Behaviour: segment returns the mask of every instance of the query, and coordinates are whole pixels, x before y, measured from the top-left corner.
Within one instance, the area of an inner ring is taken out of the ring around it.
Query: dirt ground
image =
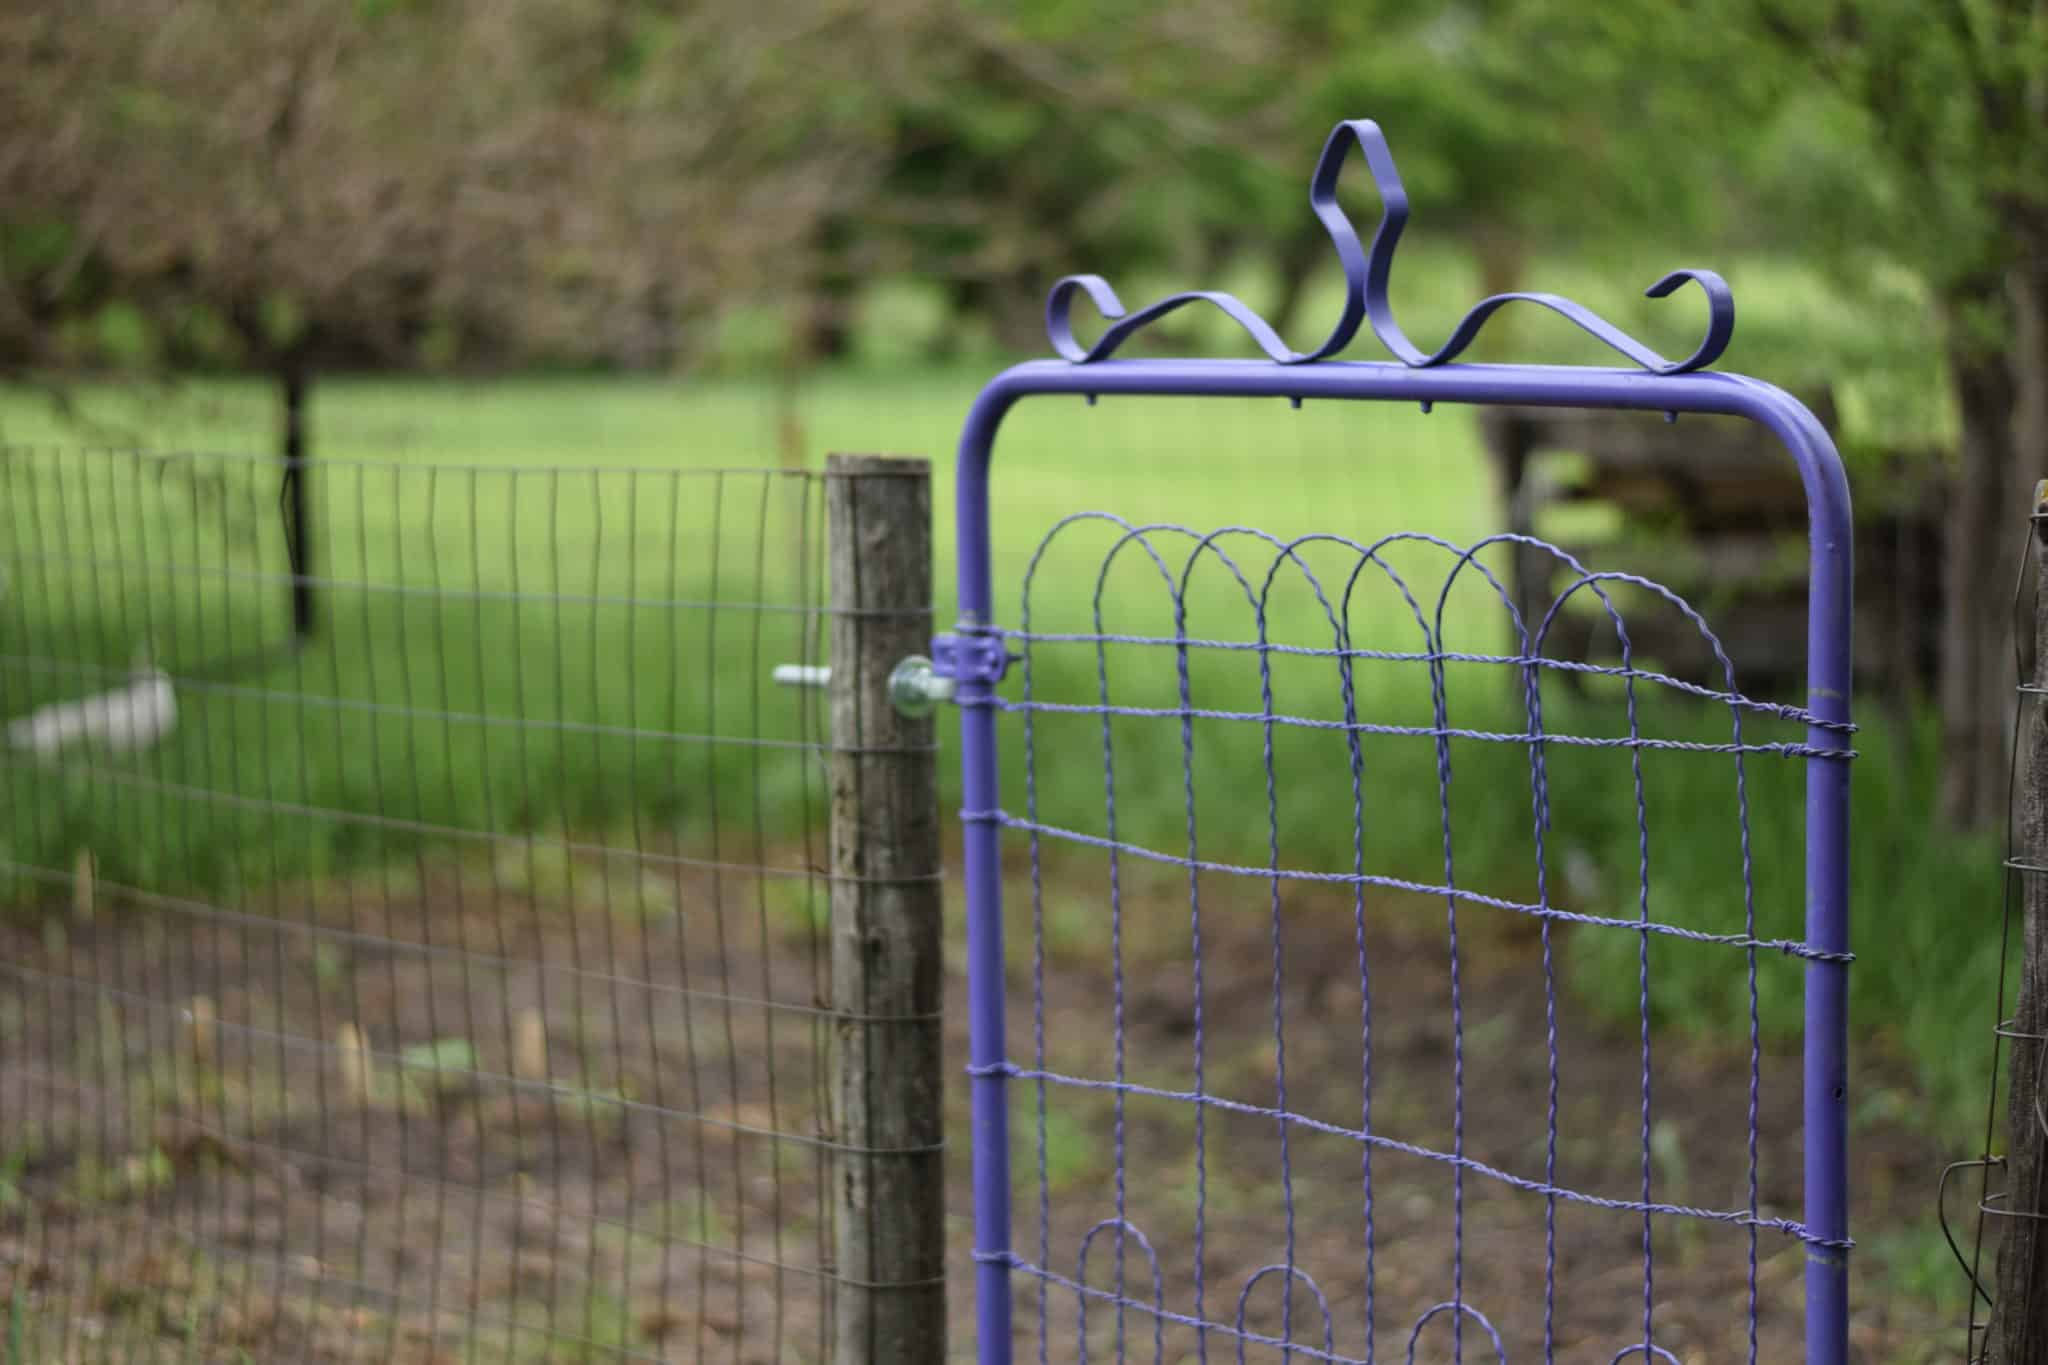
[[[0,1302],[8,1311],[6,1360],[195,1359],[211,1361],[820,1360],[830,1331],[832,1222],[824,1148],[819,887],[697,872],[630,886],[588,868],[583,890],[519,888],[501,869],[448,864],[337,886],[260,893],[234,911],[102,894],[89,916],[61,903],[0,930]],[[1371,1151],[1368,1256],[1366,1154],[1360,1131],[1366,1090],[1359,981],[1348,902],[1289,895],[1278,995],[1263,885],[1204,890],[1203,1093],[1306,1122],[1209,1105],[1197,1149],[1194,1105],[1140,1093],[1061,1087],[1012,1082],[1016,1253],[1063,1276],[1113,1297],[1120,1251],[1125,1297],[1153,1301],[1152,1246],[1167,1313],[1195,1317],[1198,1219],[1206,1331],[1018,1274],[1014,1306],[1019,1360],[1495,1360],[1485,1315],[1510,1360],[1643,1359],[1644,1225],[1639,1213],[1537,1194],[1391,1146]],[[1620,1202],[1641,1197],[1644,1064],[1636,1025],[1594,1022],[1565,990],[1549,1018],[1537,941],[1467,916],[1460,965],[1461,1028],[1453,1030],[1442,904],[1415,900],[1374,907],[1371,944],[1371,1132],[1540,1181],[1547,1167],[1548,1031],[1559,1039],[1557,1186]],[[1116,1077],[1119,1016],[1126,1083],[1174,1093],[1193,1088],[1195,1000],[1184,887],[1139,881],[1127,886],[1120,980],[1111,970],[1098,869],[1054,875],[1043,982],[1047,1069],[1103,1081]],[[1656,1201],[1722,1211],[1747,1205],[1748,1054],[1673,1041],[1660,1025],[1653,1049],[1650,1171]],[[1749,1233],[1722,1221],[1655,1219],[1653,1340],[1679,1362],[1748,1360]],[[948,969],[950,1307],[955,1358],[973,1359],[962,947],[952,933]],[[1856,1229],[1863,1234],[1924,1218],[1938,1154],[1910,1132],[1869,1124],[1856,1132]],[[1768,1055],[1761,1074],[1759,1196],[1765,1216],[1797,1216],[1800,1119],[1795,1059]],[[1760,1361],[1798,1360],[1804,1248],[1770,1230],[1756,1238]],[[1857,1266],[1855,1338],[1861,1359],[1913,1359],[1945,1322],[1886,1289],[1881,1265]],[[1013,892],[1010,1056],[1033,1067],[1036,1029],[1027,888]]]

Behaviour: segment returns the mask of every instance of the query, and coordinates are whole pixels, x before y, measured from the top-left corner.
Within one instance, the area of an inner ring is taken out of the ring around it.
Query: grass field
[[[778,465],[778,452],[881,451],[934,457],[940,619],[950,613],[951,441],[986,367],[829,370],[795,394],[749,379],[331,380],[316,392],[314,513],[322,624],[313,648],[292,652],[270,466],[271,399],[256,383],[200,383],[159,395],[89,388],[82,399],[103,432],[155,451],[227,451],[227,457],[155,463],[123,452],[78,456],[79,435],[30,395],[0,396],[0,524],[13,532],[0,613],[0,708],[10,718],[117,678],[144,651],[182,680],[177,735],[144,757],[97,757],[84,775],[7,765],[9,865],[64,869],[89,848],[108,881],[162,890],[218,891],[371,868],[406,855],[405,825],[599,831],[732,848],[757,861],[807,816],[801,769],[774,754],[648,734],[799,739],[812,722],[801,698],[766,683],[768,665],[818,656],[795,605],[817,592],[822,525],[815,488],[786,474],[714,473]],[[1233,402],[1038,401],[1017,410],[999,446],[995,519],[1001,600],[1021,604],[1023,574],[1047,529],[1072,512],[1102,508],[1136,520],[1372,538],[1410,528],[1466,544],[1498,526],[1494,496],[1469,412]],[[1997,849],[1931,832],[1935,736],[1860,734],[1854,846],[1857,1046],[1898,1057],[1897,1083],[1855,1097],[1859,1120],[1923,1124],[1963,1145],[1980,1113],[2000,881]],[[1038,714],[1028,797],[1018,716],[1008,717],[1007,805],[1055,825],[1105,833],[1104,750],[1114,755],[1117,838],[1172,852],[1186,847],[1188,776],[1205,857],[1262,865],[1269,854],[1263,683],[1280,713],[1341,720],[1341,696],[1329,661],[1213,653],[1191,666],[1198,704],[1254,717],[1203,725],[1186,764],[1175,720]],[[1640,775],[1650,841],[1639,841],[1636,773],[1621,750],[1549,748],[1546,859],[1553,905],[1633,919],[1643,856],[1658,920],[1724,933],[1741,929],[1745,910],[1735,768],[1726,754],[1652,751]],[[1527,746],[1461,739],[1450,750],[1459,884],[1530,900],[1537,880]],[[1030,623],[1038,631],[1172,635],[1172,608],[1156,571],[1128,546],[1096,584],[1116,529],[1097,522],[1062,531],[1035,572]],[[1435,745],[1425,737],[1386,734],[1367,742],[1358,855],[1373,872],[1430,883],[1444,872]],[[1323,730],[1280,727],[1271,735],[1275,817],[1285,866],[1349,869],[1355,854],[1351,769],[1343,740]],[[1797,761],[1755,754],[1744,765],[1759,935],[1796,938],[1802,914],[1801,776]],[[1651,999],[1663,1023],[1704,1038],[1741,1039],[1748,1005],[1738,958],[1659,941],[1651,946]],[[1173,706],[1176,680],[1170,649],[1076,643],[1034,650],[1034,696],[1091,705],[1108,666],[1117,705]],[[1569,939],[1570,975],[1589,1003],[1622,1021],[1636,1014],[1637,938],[1622,932]],[[1430,680],[1418,663],[1362,665],[1356,677],[1360,718],[1405,727],[1431,724]],[[1451,724],[1511,735],[1526,724],[1513,679],[1478,665],[1446,674]],[[1243,592],[1212,557],[1190,577],[1189,635],[1255,639]],[[1544,688],[1547,730],[1610,737],[1627,732],[1620,687]],[[1505,613],[1470,576],[1451,595],[1445,644],[1482,653],[1508,646]],[[1725,708],[1646,695],[1642,733],[1714,745],[1731,737]],[[1420,637],[1408,607],[1381,583],[1347,618],[1356,644],[1413,651]],[[1284,575],[1267,617],[1274,642],[1328,646],[1331,632],[1314,594]],[[1764,956],[1764,1032],[1781,1041],[1798,1028],[1797,964]],[[1899,1232],[1898,1287],[1923,1293],[1950,1286],[1922,1231]],[[1392,557],[1428,607],[1450,561],[1419,545]],[[281,839],[274,802],[374,814],[376,826],[296,821]],[[1305,556],[1334,591],[1352,560],[1327,545]],[[1256,586],[1272,558],[1243,537],[1230,541]],[[1744,739],[1797,740],[1795,730],[1750,717]],[[1079,906],[1064,930],[1085,940],[1101,928]],[[745,789],[750,810],[721,816],[721,791]],[[239,798],[194,803],[191,787]]]

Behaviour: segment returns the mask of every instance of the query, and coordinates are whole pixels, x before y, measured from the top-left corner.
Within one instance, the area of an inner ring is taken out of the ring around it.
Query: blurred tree
[[[7,8],[0,25],[0,345],[15,363],[65,360],[69,329],[115,300],[145,315],[168,363],[205,359],[258,369],[278,381],[285,456],[305,458],[310,383],[323,368],[417,362],[424,350],[475,358],[666,360],[720,304],[771,279],[803,252],[815,222],[865,178],[864,141],[836,130],[829,108],[802,79],[808,61],[857,52],[868,12],[826,0],[675,10],[641,0],[359,0],[351,5],[302,0],[252,7],[223,0],[80,0]]]
[[[1283,4],[1268,13],[1288,54],[1290,129],[1294,161],[1340,120],[1368,114],[1388,123],[1411,195],[1428,204],[1433,234],[1463,236],[1478,264],[1484,293],[1520,288],[1528,239],[1542,229],[1529,212],[1546,197],[1533,191],[1599,167],[1598,160],[1562,157],[1563,120],[1530,120],[1512,85],[1501,80],[1497,50],[1489,36],[1489,6],[1458,1],[1430,7],[1381,2],[1359,6]],[[1293,206],[1279,249],[1275,324],[1290,332],[1311,275],[1328,267],[1332,256],[1322,227],[1302,206],[1297,170]],[[1487,352],[1500,348],[1507,333],[1496,325],[1483,338]]]
[[[2004,819],[2011,682],[2007,606],[2020,537],[2013,518],[2048,461],[2048,174],[2048,9],[2037,0],[1695,0],[1660,8],[1587,4],[1582,0],[1518,0],[1494,35],[1541,75],[1517,92],[1534,121],[1597,118],[1634,142],[1622,163],[1652,174],[1673,170],[1722,197],[1733,227],[1755,242],[1792,248],[1853,289],[1885,263],[1903,265],[1926,284],[1937,305],[1940,348],[1960,432],[1945,529],[1943,672],[1940,697],[1946,761],[1939,808],[1953,825],[1988,826]]]
[[[1633,123],[1605,121],[1606,105],[1578,98],[1571,63],[1591,64],[1643,103],[1656,99],[1658,73],[1598,46],[1581,44],[1558,64],[1503,38],[1514,13],[1541,0],[1449,0],[1422,6],[1379,0],[1343,7],[1289,0],[1254,7],[1127,0],[1108,11],[1045,0],[1015,6],[947,11],[920,39],[933,68],[921,83],[878,93],[893,133],[888,173],[859,213],[867,232],[840,234],[874,259],[876,225],[905,224],[896,258],[948,281],[954,309],[995,316],[1005,340],[1037,349],[1043,292],[1057,273],[1082,268],[1122,279],[1137,269],[1168,276],[1176,286],[1226,284],[1244,266],[1267,278],[1266,314],[1287,336],[1316,326],[1298,315],[1315,277],[1334,268],[1326,233],[1305,205],[1306,160],[1339,119],[1378,113],[1393,126],[1412,194],[1429,204],[1433,231],[1468,242],[1489,293],[1519,287],[1530,241],[1639,238],[1644,220],[1694,222],[1716,201],[1709,188],[1683,176]],[[1485,334],[1482,350],[1499,348],[1507,331],[1497,324]],[[1354,171],[1344,192],[1369,199]],[[1597,222],[1582,212],[1589,201],[1604,206]],[[1376,206],[1361,201],[1356,216],[1368,221]]]
[[[1244,79],[1229,56],[1249,26],[1220,0],[1126,0],[1110,9],[1034,0],[1012,6],[909,5],[875,18],[877,40],[916,54],[899,81],[860,81],[847,95],[877,136],[881,167],[865,195],[823,224],[798,352],[808,358],[827,358],[845,350],[862,280],[908,270],[941,288],[952,321],[984,321],[1010,347],[1042,346],[1042,303],[1053,276],[1071,268],[1118,274],[1137,267],[1161,268],[1186,254],[1197,235],[1186,211],[1193,187],[1212,183],[1216,175],[1192,173],[1189,160],[1203,157],[1205,171],[1225,174],[1245,164],[1249,139],[1217,113],[1216,88]],[[950,331],[938,340],[942,350],[959,339]]]
[[[1818,204],[1813,218],[1836,233],[1876,242],[1927,280],[1938,302],[1944,358],[1960,430],[1945,536],[1945,642],[1941,702],[1946,761],[1940,807],[1959,826],[1992,826],[2006,818],[2011,673],[2009,591],[2023,539],[2016,525],[2036,478],[2048,473],[2048,121],[2048,9],[2035,0],[1952,0],[1935,6],[1883,0],[1733,0],[1702,15],[1752,35],[1757,91],[1789,97],[1817,81],[1846,104],[1865,139],[1876,211],[1860,196],[1838,200],[1835,213]]]
[[[686,354],[730,301],[768,295],[797,304],[788,372],[846,349],[863,281],[900,272],[937,282],[954,312],[990,318],[1001,339],[1036,349],[1042,291],[1065,269],[1169,272],[1175,283],[1221,285],[1247,262],[1276,265],[1274,319],[1290,337],[1316,328],[1295,315],[1329,248],[1302,202],[1303,156],[1338,118],[1373,113],[1394,128],[1412,193],[1474,247],[1486,290],[1517,287],[1528,242],[1597,249],[1657,231],[1787,248],[1850,279],[1881,261],[1920,277],[1940,304],[1941,344],[1962,433],[1948,537],[1945,813],[1962,824],[1997,818],[2004,714],[2000,593],[2010,571],[2009,502],[2048,445],[2048,38],[2041,0],[1692,0],[1656,8],[1564,0],[1234,4],[1221,0],[1026,0],[1000,7],[929,0],[783,0],[678,9],[649,0],[288,0],[254,8],[224,0],[0,0],[0,365],[75,359],[84,325],[127,309],[164,365],[255,365],[279,380],[287,452],[304,455],[307,386],[326,367],[457,359],[659,364]]]

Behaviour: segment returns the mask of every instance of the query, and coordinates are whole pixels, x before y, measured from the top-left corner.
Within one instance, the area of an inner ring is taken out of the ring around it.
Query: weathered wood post
[[[907,718],[890,703],[888,679],[898,661],[929,650],[931,589],[930,477],[924,460],[833,454],[826,465],[832,620],[830,640],[832,984],[836,1034],[836,1365],[939,1365],[946,1353],[941,1076],[941,927],[939,832],[932,719]]]
[[[2022,872],[2022,923],[2018,998],[2010,1024],[2009,1139],[2003,1197],[1993,1206],[2003,1230],[1987,1357],[1993,1365],[2048,1365],[2048,1220],[2048,1095],[2043,1094],[2044,1058],[2048,1058],[2048,872]],[[2033,626],[2034,645],[2029,704],[2018,739],[2023,753],[2018,795],[2019,864],[2027,868],[2048,868],[2048,480],[2036,486],[2033,512],[2038,584]]]

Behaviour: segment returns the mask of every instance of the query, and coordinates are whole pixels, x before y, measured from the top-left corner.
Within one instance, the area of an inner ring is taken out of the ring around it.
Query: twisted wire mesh
[[[1242,526],[1211,532],[1082,512],[1046,534],[1024,575],[1018,626],[995,631],[1021,660],[1020,695],[989,702],[1019,730],[1022,808],[964,812],[1025,835],[1030,882],[1031,1056],[1001,1064],[1031,1101],[1019,1153],[1036,1186],[1032,1227],[1002,1259],[1029,1284],[1036,1359],[1273,1359],[1676,1358],[1719,1329],[1712,1352],[1756,1359],[1773,1287],[1821,1240],[1796,1220],[1797,1157],[1768,1169],[1760,1135],[1766,1105],[1798,1107],[1797,1067],[1766,1044],[1765,1005],[1799,1007],[1801,958],[1837,959],[1797,935],[1800,875],[1795,858],[1759,867],[1750,824],[1751,766],[1822,761],[1793,726],[1840,730],[1794,706],[1743,697],[1722,644],[1689,603],[1639,575],[1592,572],[1556,546],[1514,535],[1463,548],[1429,536],[1279,538]],[[1742,1063],[1713,1074],[1726,1099],[1691,1175],[1662,1114],[1700,1108],[1698,1067],[1653,1001],[1652,967],[1673,953],[1728,955],[1714,978],[1743,993],[1748,1024]],[[1572,1094],[1566,1032],[1597,1033],[1566,987],[1592,936],[1630,937],[1634,1066],[1581,1082],[1613,1093]],[[1620,787],[1628,891],[1556,887],[1560,837],[1583,835],[1554,799],[1557,766],[1563,760],[1608,763],[1598,780]],[[1676,679],[1634,652],[1629,614],[1664,613],[1707,644],[1719,676]],[[1653,883],[1654,832],[1691,821],[1725,841],[1714,885]],[[1530,551],[1552,556],[1566,584],[1539,620],[1524,620],[1488,557]],[[1498,849],[1479,849],[1480,877],[1460,876],[1481,812],[1507,809],[1524,792],[1526,864],[1504,878]],[[1607,629],[1619,662],[1548,657],[1564,618],[1584,603]],[[1435,824],[1435,871],[1394,866],[1403,842],[1381,832],[1427,806]],[[1061,958],[1108,956],[1105,996],[1078,995],[1062,983]],[[1715,771],[1675,803],[1645,772],[1649,761]],[[1515,925],[1533,926],[1538,1000],[1504,1001],[1531,956]],[[1179,819],[1149,821],[1133,796],[1172,787]],[[1334,805],[1349,812],[1341,847],[1315,841]],[[1533,1046],[1543,1074],[1518,1094],[1512,1076]],[[1517,713],[1514,726],[1453,722],[1462,713]],[[1078,789],[1094,753],[1096,825]],[[1379,787],[1375,770],[1424,779],[1403,791]],[[1635,1281],[1633,1316],[1614,1307],[1626,1279]],[[1173,727],[1172,758],[1156,758],[1159,726]],[[1499,1031],[1533,1020],[1541,1045]],[[1401,744],[1428,746],[1420,767],[1397,756]],[[1634,1227],[1632,1247],[1617,1251],[1618,1219]],[[1777,1315],[1796,1343],[1796,1305]],[[1715,714],[1724,738],[1695,734]],[[1262,807],[1256,831],[1230,826]]]
[[[2012,980],[2014,960],[2027,933],[2029,879],[2048,875],[2038,842],[2040,831],[2027,825],[2021,784],[2038,785],[2042,779],[2021,756],[2029,750],[2030,729],[2045,723],[2038,707],[2048,691],[2042,684],[2035,615],[2039,610],[2039,534],[2047,515],[2037,509],[2029,518],[2020,549],[2010,611],[2013,640],[2014,698],[2010,727],[2004,890],[1999,928],[1998,981],[1993,1007],[1992,1043],[1987,1070],[1984,1142],[1978,1156],[1945,1167],[1936,1192],[1936,1211],[1944,1236],[1967,1283],[1965,1362],[1993,1359],[1995,1314],[2010,1313],[2027,1321],[2032,1304],[1999,1303],[1997,1257],[2013,1219],[2048,1219],[2048,1210],[2018,1207],[2010,1184],[2012,1151],[2001,1151],[2001,1119],[2011,1125],[2013,1142],[2024,1127],[2033,1129],[2037,1150],[2048,1150],[2048,1034],[2025,1028],[2019,1016],[2024,1010],[2041,1019],[2040,1002],[2026,1000],[2026,982]],[[1977,1171],[1975,1207],[1969,1218],[1969,1251],[1966,1257],[1950,1223],[1948,1187],[1957,1171]],[[2015,1124],[2006,1108],[2024,1094],[2032,1099],[2032,1115]],[[2014,1051],[2010,1083],[2003,1063],[2007,1044]],[[2031,1067],[2030,1084],[2023,1085],[2021,1067]]]
[[[771,688],[770,664],[818,662],[826,625],[823,480],[803,472],[310,463],[307,526],[288,526],[274,459],[10,447],[0,451],[0,777],[8,796],[0,854],[0,1308],[25,1359],[756,1360],[823,1355],[833,1301],[828,1040],[834,1024],[825,936],[824,719],[819,694]],[[294,638],[293,589],[311,590],[316,628]]]

